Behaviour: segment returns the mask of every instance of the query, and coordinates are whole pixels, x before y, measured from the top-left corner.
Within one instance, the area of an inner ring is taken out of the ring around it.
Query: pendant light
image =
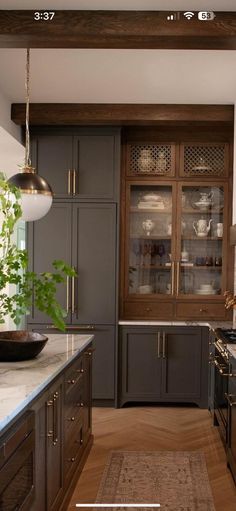
[[[22,220],[27,221],[34,221],[39,219],[46,215],[51,207],[52,203],[52,190],[50,186],[44,178],[35,173],[35,168],[32,167],[30,157],[30,145],[29,122],[29,86],[30,64],[30,50],[27,48],[26,77],[25,85],[26,93],[26,132],[25,155],[25,160],[20,172],[12,176],[8,181],[8,182],[21,190],[21,197]]]

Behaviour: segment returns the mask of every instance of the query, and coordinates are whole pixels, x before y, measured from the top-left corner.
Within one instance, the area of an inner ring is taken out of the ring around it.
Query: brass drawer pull
[[[166,334],[167,333],[163,332],[163,351],[162,358],[166,358]]]
[[[74,385],[75,383],[75,379],[70,379],[72,380],[68,380],[67,383],[70,384]]]
[[[82,374],[84,373],[84,369],[82,367],[81,369],[77,369],[76,372]]]
[[[80,408],[84,407],[84,403],[82,402],[78,403],[77,402],[77,407],[82,407]]]
[[[49,430],[48,434],[47,432],[47,437],[50,438],[54,437],[53,436],[53,431],[51,430]]]
[[[199,312],[203,313],[207,313],[208,311],[208,309],[204,309],[200,308],[199,311]]]
[[[71,462],[75,462],[76,458],[74,457],[70,458],[66,461]]]
[[[53,406],[53,400],[49,400],[48,402],[47,400],[47,405],[48,407]]]
[[[71,170],[68,170],[68,194],[71,195]]]
[[[75,421],[75,417],[73,416],[66,419],[69,421],[75,422],[73,421]]]
[[[160,355],[160,332],[158,332],[157,335],[157,358],[161,358]]]

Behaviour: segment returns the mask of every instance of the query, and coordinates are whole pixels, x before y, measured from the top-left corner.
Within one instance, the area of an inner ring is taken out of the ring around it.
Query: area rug
[[[205,458],[203,452],[145,451],[111,451],[102,478],[95,503],[106,503],[123,504],[127,503],[146,504],[160,504],[160,511],[166,510],[171,511],[215,511],[213,500],[209,483]],[[157,507],[150,507],[135,508],[141,511],[158,511]],[[124,511],[134,510],[135,506],[131,508],[120,507]]]

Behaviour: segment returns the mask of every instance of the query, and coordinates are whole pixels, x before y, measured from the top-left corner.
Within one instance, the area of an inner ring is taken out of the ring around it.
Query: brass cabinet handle
[[[181,262],[177,261],[177,289],[176,293],[177,291],[177,295],[179,295],[179,289],[180,273],[180,263]]]
[[[66,281],[66,311],[68,315],[69,312],[69,276],[67,276]]]
[[[225,393],[225,396],[227,400],[230,407],[236,406],[236,396],[233,396],[235,395]]]
[[[173,261],[171,264],[171,293],[173,296],[174,292],[174,286],[175,270],[175,264]]]
[[[71,170],[68,170],[68,194],[71,195]]]
[[[167,333],[163,332],[163,349],[162,358],[164,358],[165,360],[166,356],[166,334]]]
[[[157,336],[157,358],[161,358],[160,351],[160,335],[161,335],[160,331],[158,331]]]
[[[74,168],[73,173],[73,195],[76,195],[76,172]]]
[[[92,331],[96,330],[96,329],[95,325],[79,325],[77,326],[66,326],[66,331]],[[45,329],[50,330],[60,330],[57,328],[53,325],[49,325],[45,327],[47,328]]]
[[[72,314],[76,313],[75,312],[75,278],[76,277],[72,276]]]

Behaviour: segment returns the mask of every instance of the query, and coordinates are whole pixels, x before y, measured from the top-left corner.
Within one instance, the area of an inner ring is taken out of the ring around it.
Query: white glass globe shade
[[[22,216],[22,220],[27,221],[34,221],[39,219],[43,217],[47,214],[51,207],[52,203],[52,195],[45,195],[40,193],[36,193],[30,194],[22,192],[21,199]]]

